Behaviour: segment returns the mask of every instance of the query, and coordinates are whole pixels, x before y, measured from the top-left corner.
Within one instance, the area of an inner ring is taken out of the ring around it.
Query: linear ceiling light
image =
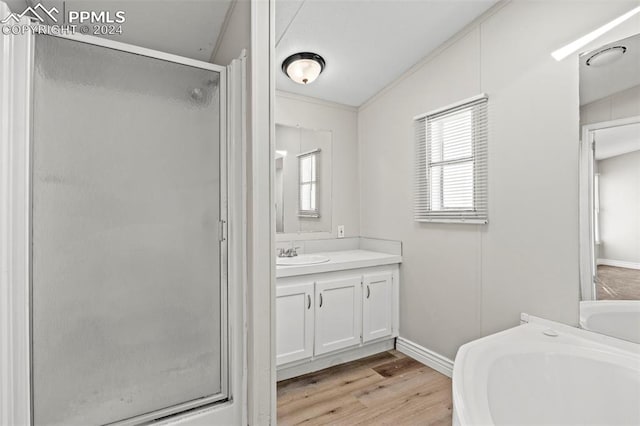
[[[604,25],[589,33],[582,37],[551,53],[551,54],[555,60],[560,61],[564,59],[581,48],[585,46],[599,37],[622,23],[640,12],[640,5],[626,13]]]

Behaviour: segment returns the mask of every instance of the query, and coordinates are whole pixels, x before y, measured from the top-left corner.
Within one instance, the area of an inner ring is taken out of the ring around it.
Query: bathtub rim
[[[519,333],[523,327],[534,328],[540,332],[551,329],[561,334],[586,341],[584,343],[601,351],[611,353],[617,357],[623,356],[636,358],[640,361],[640,344],[635,343],[600,334],[554,321],[522,313],[522,324],[484,337],[465,344],[460,347],[456,355],[452,379],[453,425],[458,426],[481,424],[494,425],[493,421],[487,423],[486,418],[477,419],[472,417],[467,405],[464,400],[465,396],[471,398],[476,395],[465,393],[464,367],[466,358],[470,350],[479,346],[483,346],[496,340],[500,341],[507,336]],[[490,412],[487,406],[488,417],[490,420]]]
[[[585,300],[579,302],[580,310],[580,320],[582,321],[583,316],[582,312],[583,306],[587,312],[593,310],[599,310],[604,307],[609,307],[620,308],[614,311],[621,311],[619,310],[627,311],[630,306],[634,310],[640,310],[640,300]]]
[[[584,327],[585,320],[593,313],[599,313],[604,308],[614,308],[611,312],[626,312],[631,311],[636,312],[640,312],[640,300],[590,300],[588,301],[580,301],[579,305],[580,309],[580,313],[579,317],[581,329],[589,331],[589,329]]]

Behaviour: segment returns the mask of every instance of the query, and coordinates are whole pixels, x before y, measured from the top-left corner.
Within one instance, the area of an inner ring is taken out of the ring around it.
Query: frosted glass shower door
[[[122,421],[151,419],[226,398],[226,312],[225,247],[218,233],[224,210],[221,123],[221,74],[215,71],[51,36],[37,35],[35,43],[32,196],[32,382],[34,425],[97,425]]]

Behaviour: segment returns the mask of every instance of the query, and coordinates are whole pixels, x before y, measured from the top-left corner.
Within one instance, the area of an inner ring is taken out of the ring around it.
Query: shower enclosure
[[[29,169],[23,182],[27,192],[24,223],[15,220],[12,230],[26,229],[24,280],[30,284],[23,294],[29,305],[23,321],[28,333],[30,422],[35,425],[70,425],[137,424],[231,399],[227,260],[227,68],[91,37],[36,34],[14,41],[14,48],[26,49],[26,99],[23,110],[28,127],[14,130],[29,143],[22,159]],[[7,161],[15,160],[16,152],[7,151]],[[10,95],[11,107],[21,103]],[[5,42],[2,54],[11,54]],[[19,72],[19,64],[13,63],[13,72]]]

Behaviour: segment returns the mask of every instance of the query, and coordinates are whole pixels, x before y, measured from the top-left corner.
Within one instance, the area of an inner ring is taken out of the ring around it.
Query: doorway
[[[584,126],[581,160],[581,281],[582,300],[640,300],[640,116],[599,123]]]

